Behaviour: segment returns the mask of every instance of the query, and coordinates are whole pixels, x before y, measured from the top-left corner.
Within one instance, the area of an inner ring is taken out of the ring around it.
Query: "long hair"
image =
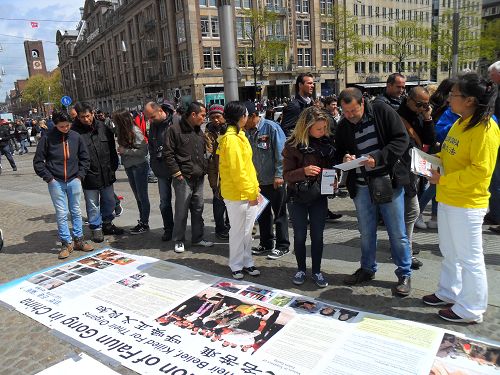
[[[130,112],[124,109],[121,109],[113,113],[113,121],[117,127],[118,139],[118,144],[128,149],[135,148],[134,143],[135,139],[134,126],[135,126],[132,118]]]
[[[313,106],[311,106],[302,111],[301,115],[300,115],[295,127],[288,142],[292,147],[296,147],[301,144],[309,147],[309,130],[316,122],[324,120],[327,124],[325,134],[325,136],[329,136],[329,116],[327,112],[323,109]]]
[[[469,123],[464,130],[469,130],[480,124],[488,126],[489,120],[492,117],[494,109],[494,104],[498,88],[497,85],[490,80],[486,80],[482,78],[476,73],[468,73],[459,77],[456,83],[457,88],[464,97],[475,97],[476,107]]]
[[[247,109],[244,103],[239,101],[231,101],[225,105],[224,110],[224,117],[226,121],[226,124],[222,125],[220,132],[221,134],[225,134],[227,130],[229,125],[236,126],[238,134],[240,129],[238,122],[247,112]]]

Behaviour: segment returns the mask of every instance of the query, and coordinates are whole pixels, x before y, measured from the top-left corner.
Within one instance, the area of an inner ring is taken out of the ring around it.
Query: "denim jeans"
[[[70,181],[66,182],[54,179],[48,184],[48,189],[55,209],[58,231],[58,235],[61,241],[68,243],[72,243],[72,238],[68,224],[68,213],[71,214],[73,237],[78,238],[84,237],[83,236],[81,210],[80,209],[80,201],[82,189],[81,182],[78,178],[75,178]]]
[[[230,227],[228,215],[226,207],[224,200],[216,196],[216,193],[214,192],[213,200],[212,203],[213,213],[215,224],[215,233],[227,233]]]
[[[172,233],[174,224],[173,220],[172,201],[172,177],[158,177],[158,186],[160,198],[160,210],[163,222],[163,227],[164,231],[170,234]]]
[[[377,243],[377,234],[378,210],[381,213],[389,236],[392,258],[397,268],[395,272],[397,276],[411,276],[411,253],[405,227],[404,212],[404,189],[400,187],[394,189],[393,198],[392,202],[377,205],[372,202],[369,191],[368,186],[357,185],[356,195],[354,201],[358,222],[358,226],[361,237],[361,268],[373,273],[377,271],[376,255]]]
[[[174,178],[172,183],[175,191],[175,212],[173,236],[173,240],[181,242],[185,240],[185,235],[188,213],[191,212],[191,230],[192,242],[196,243],[203,240],[204,228],[204,223],[202,215],[204,206],[203,191],[204,176],[192,178],[184,178],[181,180]]]
[[[149,166],[148,161],[139,165],[133,166],[125,169],[128,179],[130,185],[135,197],[139,211],[140,217],[140,222],[144,224],[149,224],[150,207],[150,203],[148,193],[148,178]]]
[[[12,155],[11,148],[9,144],[7,144],[5,145],[0,147],[0,166],[1,164],[1,155],[5,155],[10,164],[12,168],[16,168],[16,165],[14,159]]]
[[[85,189],[84,192],[88,220],[90,229],[100,228],[103,222],[106,223],[110,223],[114,218],[115,201],[113,185],[96,190],[89,190]]]
[[[409,244],[411,252],[413,252],[412,247],[412,242],[415,222],[416,222],[420,214],[419,203],[417,195],[412,197],[408,197],[405,193],[404,198],[404,208],[405,212],[404,214],[405,226]]]
[[[500,152],[498,153],[496,165],[493,173],[490,185],[489,190],[491,194],[489,202],[489,215],[491,215],[492,219],[499,223],[500,223]]]
[[[298,270],[306,272],[306,243],[308,220],[309,221],[311,244],[312,273],[319,273],[321,268],[321,264],[323,249],[323,235],[328,207],[327,202],[327,196],[321,197],[309,204],[305,204],[294,202],[290,202],[292,224],[294,232],[294,242],[295,254]]]
[[[20,153],[28,153],[28,147],[27,149],[28,141],[27,139],[22,139],[24,140],[20,140]]]
[[[260,245],[267,249],[274,248],[273,223],[274,223],[276,231],[276,248],[285,251],[289,249],[290,244],[288,230],[288,221],[286,209],[286,193],[284,185],[275,190],[274,185],[261,185],[260,187],[262,195],[267,198],[270,202],[261,214],[258,220],[259,224],[260,241]]]
[[[435,201],[436,195],[436,185],[432,184],[429,184],[423,192],[419,198],[419,202],[420,212],[422,213],[425,209],[428,203],[432,200],[432,210],[431,212],[433,216],[437,216],[437,208],[438,206],[436,200]]]

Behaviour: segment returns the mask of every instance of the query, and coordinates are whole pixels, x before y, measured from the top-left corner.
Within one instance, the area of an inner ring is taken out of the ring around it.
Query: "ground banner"
[[[162,260],[130,254],[110,248],[88,254],[84,257],[35,273],[0,286],[0,301],[41,323],[141,374],[221,374],[333,374],[376,375],[443,374],[459,371],[468,374],[499,374],[499,347],[489,343],[471,340],[458,334],[427,325],[363,312],[257,284],[225,279]]]

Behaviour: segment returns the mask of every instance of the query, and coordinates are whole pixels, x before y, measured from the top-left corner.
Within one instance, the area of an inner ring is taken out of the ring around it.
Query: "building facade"
[[[174,102],[202,101],[208,104],[215,102],[224,103],[224,97],[219,20],[216,0],[129,0],[99,1],[87,0],[82,10],[82,19],[76,31],[58,32],[59,59],[64,88],[75,100],[87,100],[103,110],[110,111],[119,107],[139,108],[148,100],[167,100]],[[432,0],[344,0],[340,3],[333,0],[233,0],[234,15],[240,100],[255,97],[254,81],[259,88],[256,95],[269,98],[294,96],[295,77],[302,72],[312,72],[315,76],[317,96],[328,96],[347,86],[382,87],[389,73],[400,70],[415,82],[431,79],[431,50],[414,44],[406,46],[411,51],[419,51],[418,58],[412,55],[400,64],[390,52],[391,42],[386,35],[401,21],[414,21],[425,28],[431,29],[434,10]],[[338,39],[339,26],[332,20],[333,13],[340,8],[355,17],[355,22],[344,22],[345,28],[352,28],[367,45],[350,56],[350,61],[337,71],[333,66]],[[255,12],[266,15],[268,21],[258,24]]]

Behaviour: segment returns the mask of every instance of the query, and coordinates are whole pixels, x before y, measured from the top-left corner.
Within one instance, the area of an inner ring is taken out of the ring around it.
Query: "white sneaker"
[[[432,219],[427,222],[427,227],[431,229],[437,229],[438,227],[438,225],[437,220],[432,220]]]
[[[427,225],[424,221],[422,215],[419,215],[419,216],[416,222],[415,223],[415,227],[419,228],[420,229],[427,229]]]
[[[193,246],[210,247],[211,247],[215,244],[214,243],[209,241],[201,240],[201,241],[194,243],[192,243]]]
[[[177,242],[175,243],[174,252],[179,253],[181,253],[185,251],[184,244],[183,242]]]

